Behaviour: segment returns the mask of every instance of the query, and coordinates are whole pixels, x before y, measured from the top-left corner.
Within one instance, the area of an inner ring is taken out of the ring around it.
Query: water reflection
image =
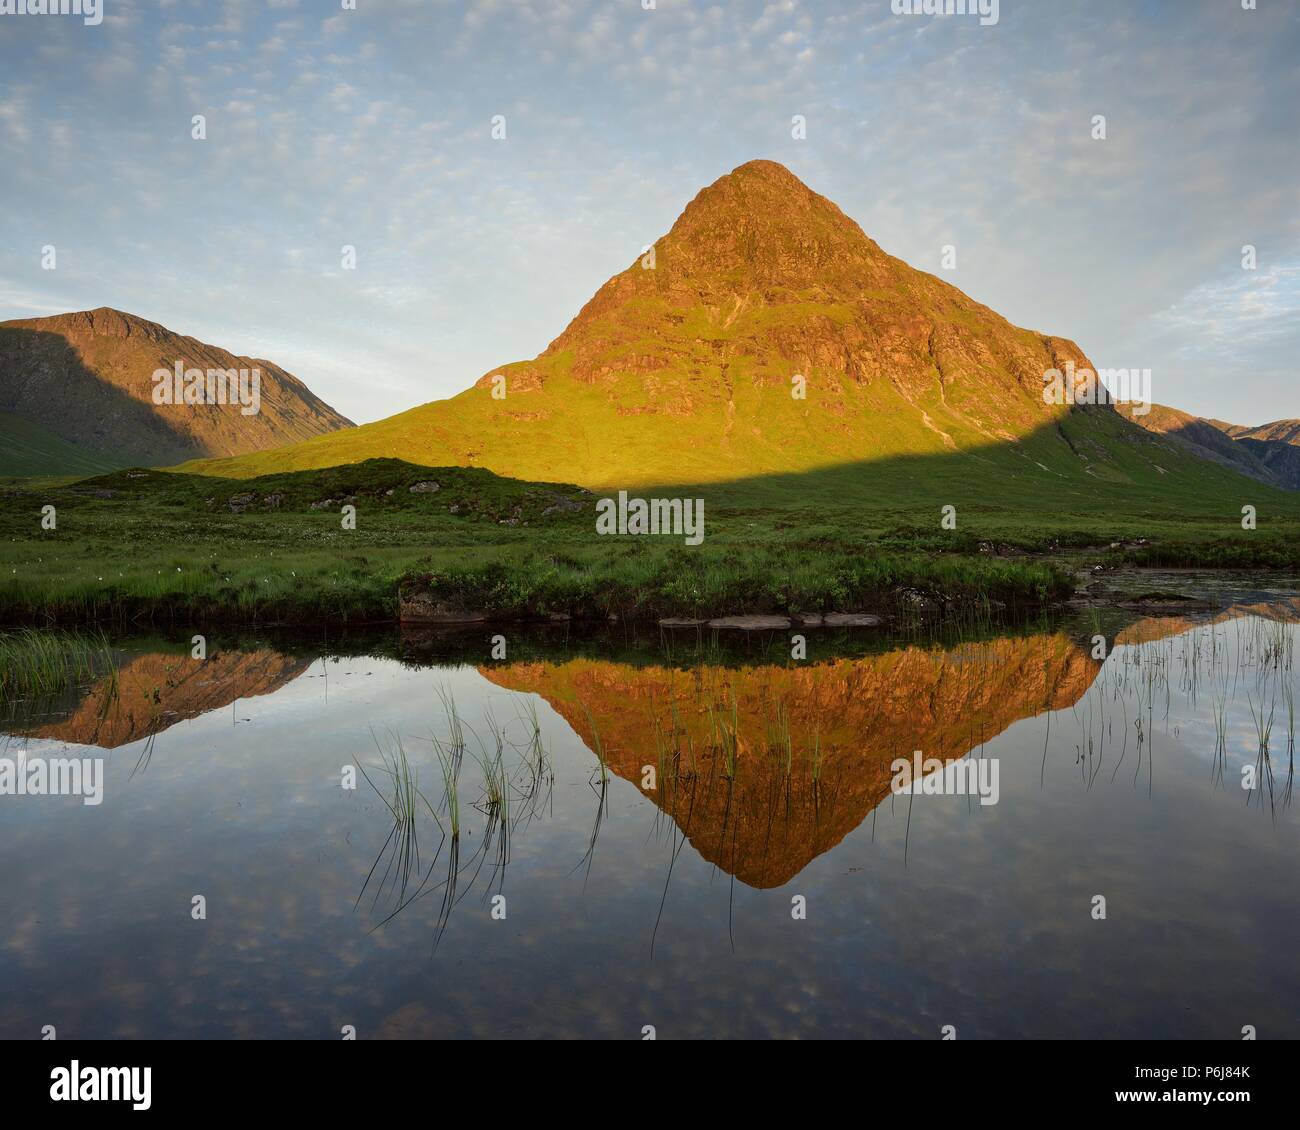
[[[835,660],[811,666],[634,666],[590,659],[480,667],[480,673],[504,689],[541,695],[593,751],[601,745],[609,770],[633,784],[672,820],[701,856],[753,888],[785,885],[813,859],[837,845],[890,793],[891,762],[919,750],[942,761],[963,757],[1023,718],[1074,706],[1096,677],[1102,665],[1069,636],[1056,634],[990,641],[937,651],[912,646],[871,657]]]
[[[1231,1035],[1246,1020],[1294,1035],[1300,984],[1284,970],[1261,980],[1252,964],[1300,940],[1290,867],[1298,841],[1293,810],[1295,602],[1272,602],[1211,616],[1114,620],[1089,614],[1039,630],[964,641],[836,639],[807,662],[788,660],[788,640],[615,637],[511,639],[511,661],[489,662],[486,638],[376,636],[329,648],[286,640],[231,641],[200,663],[180,644],[121,645],[115,669],[63,701],[12,705],[4,752],[48,757],[81,746],[113,752],[102,812],[4,797],[0,809],[13,864],[1,876],[0,974],[18,988],[0,1035],[22,1035],[52,1012],[80,1033],[98,1035],[322,1035],[357,1021],[364,1035],[630,1035],[653,1015],[669,1035],[925,1035],[943,1018],[961,1020],[966,1035]],[[999,758],[1003,795],[990,809],[967,797],[893,796],[891,762],[919,751],[942,762]],[[205,930],[191,929],[187,900],[200,891],[215,910]],[[1086,909],[1098,891],[1116,910],[1099,931]],[[951,957],[966,951],[983,954],[979,985]],[[806,921],[790,916],[794,896],[810,906]]]

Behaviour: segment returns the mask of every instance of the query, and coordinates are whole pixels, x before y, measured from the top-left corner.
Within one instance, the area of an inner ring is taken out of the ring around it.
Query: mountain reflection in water
[[[1296,604],[1277,601],[1210,616],[1064,622],[1049,630],[952,643],[845,637],[806,662],[788,661],[786,636],[718,648],[710,638],[511,638],[512,660],[488,663],[486,632],[423,641],[382,634],[330,649],[266,639],[213,647],[206,662],[189,658],[188,645],[119,646],[116,668],[73,696],[9,707],[5,756],[105,755],[105,804],[83,812],[57,798],[0,800],[13,865],[0,879],[9,921],[0,937],[0,964],[18,990],[0,1035],[22,1035],[53,1011],[85,1035],[320,1035],[348,1022],[367,1035],[632,1035],[648,1013],[682,1035],[926,1035],[950,1017],[969,1035],[1210,1035],[1250,1021],[1295,1035],[1300,986],[1285,970],[1262,979],[1251,964],[1300,940],[1289,867],[1298,841],[1290,800],[1294,731]],[[1002,797],[987,809],[970,797],[891,796],[892,761],[916,753],[942,760],[998,758]],[[965,945],[987,955],[987,989],[970,985],[947,955]],[[211,920],[191,930],[189,896],[207,896]],[[1113,913],[1100,925],[1087,912],[1095,893],[1108,897]],[[588,970],[600,970],[600,999],[582,994]],[[791,918],[792,897],[807,899],[807,921]],[[354,765],[356,789],[339,788]]]

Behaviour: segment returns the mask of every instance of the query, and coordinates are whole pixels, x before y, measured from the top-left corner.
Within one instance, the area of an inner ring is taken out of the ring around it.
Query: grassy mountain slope
[[[39,425],[12,413],[0,412],[0,476],[95,474],[126,465],[125,461],[84,451]]]

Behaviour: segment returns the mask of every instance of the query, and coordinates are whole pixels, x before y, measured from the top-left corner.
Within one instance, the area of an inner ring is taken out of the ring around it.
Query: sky
[[[1000,0],[996,17],[895,13],[902,0],[728,0],[354,0],[178,0],[103,0],[99,24],[74,15],[0,14],[0,320],[111,305],[236,352],[281,363],[344,414],[361,423],[456,393],[499,365],[541,353],[599,286],[666,231],[698,190],[749,159],[776,159],[841,208],[887,251],[939,275],[1019,325],[1075,340],[1099,368],[1150,368],[1153,400],[1243,424],[1300,415],[1300,1],[1224,0]],[[942,269],[944,245],[956,248],[956,270]],[[1256,269],[1242,267],[1246,244],[1256,248]],[[205,116],[206,138],[194,138],[193,116]],[[343,247],[355,247],[355,269],[343,268]]]

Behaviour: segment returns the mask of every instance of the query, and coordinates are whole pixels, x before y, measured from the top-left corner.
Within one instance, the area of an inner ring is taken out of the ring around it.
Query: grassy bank
[[[610,552],[594,560],[569,553],[534,555],[477,566],[448,565],[441,568],[413,571],[400,582],[404,595],[429,594],[452,610],[475,610],[500,619],[569,615],[578,617],[647,620],[669,617],[704,618],[731,614],[869,610],[897,614],[929,608],[953,613],[1041,607],[1070,594],[1069,577],[1064,571],[1046,562],[957,556],[941,557],[864,552],[826,551],[797,557],[758,546],[740,554],[732,547],[706,548],[699,551],[656,547]]]
[[[836,503],[834,496],[786,506],[700,491],[707,503],[705,541],[695,548],[674,537],[596,536],[593,495],[563,484],[520,483],[474,468],[419,468],[389,459],[357,466],[233,481],[163,472],[124,471],[75,483],[16,483],[0,489],[0,622],[74,625],[95,620],[147,624],[362,622],[396,617],[399,587],[425,590],[448,605],[504,617],[554,615],[637,618],[795,611],[890,611],[931,602],[957,609],[1033,607],[1068,593],[1067,569],[1119,559],[1111,543],[1149,541],[1130,553],[1148,563],[1275,567],[1295,559],[1300,523],[1277,523],[1246,535],[1232,514],[1200,521],[1163,515],[1069,512],[1035,516],[989,504],[962,508],[957,530],[942,529],[937,512],[915,500],[891,498],[871,507]],[[44,506],[55,507],[55,529],[41,528]],[[355,528],[346,528],[343,507],[355,508]]]

